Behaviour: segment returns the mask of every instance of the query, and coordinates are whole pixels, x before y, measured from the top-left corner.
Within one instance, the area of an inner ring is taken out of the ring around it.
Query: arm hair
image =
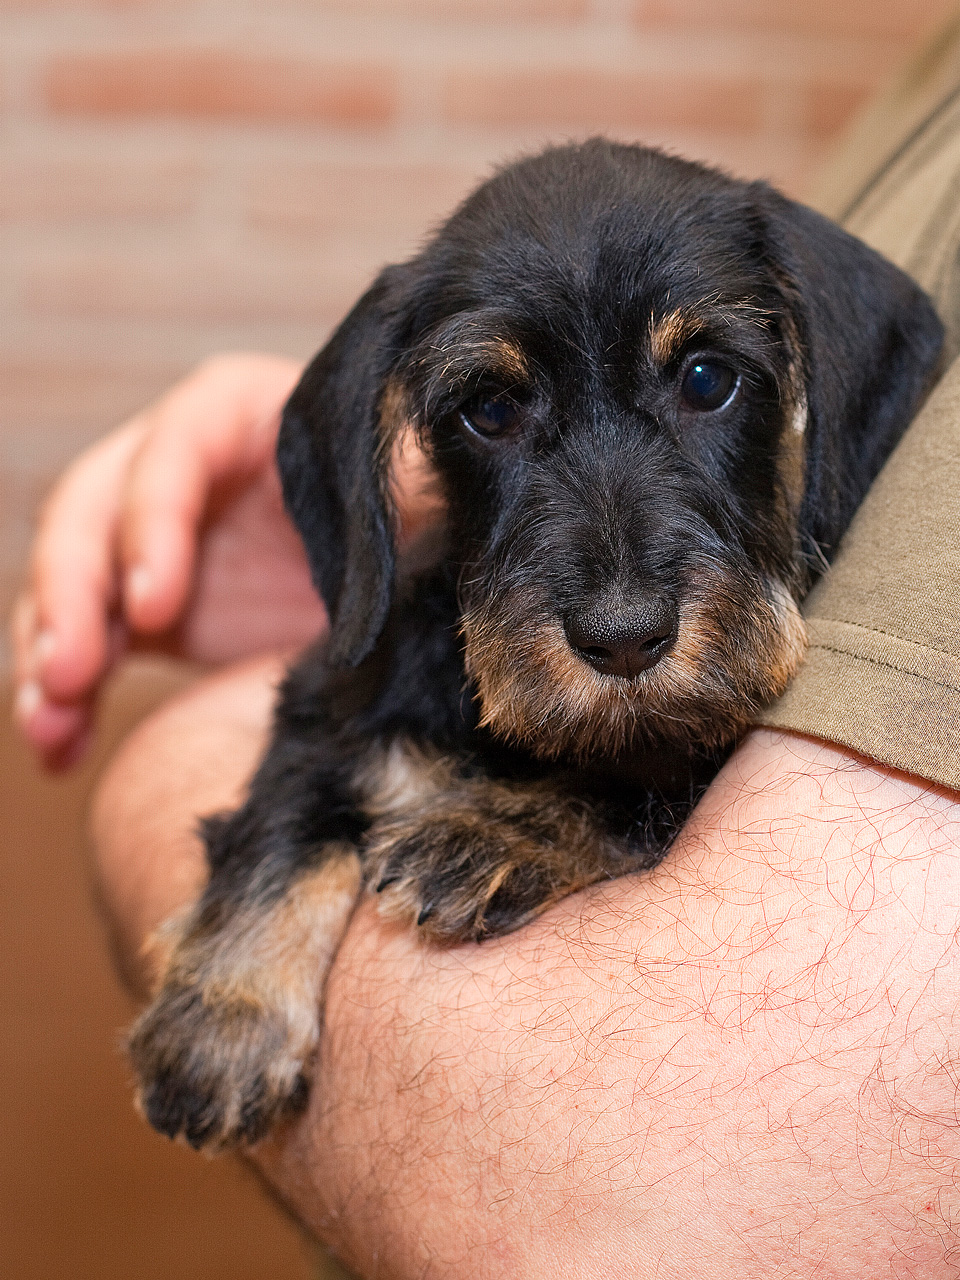
[[[717,1280],[870,1276],[945,1280],[960,1271],[960,1141],[956,1015],[960,970],[960,807],[957,797],[812,740],[756,730],[720,774],[666,862],[653,872],[592,887],[510,937],[441,951],[380,920],[371,901],[360,906],[337,959],[327,991],[324,1036],[308,1113],[259,1147],[256,1159],[299,1217],[366,1277],[605,1277]],[[146,991],[142,941],[159,920],[195,894],[204,872],[196,816],[236,801],[262,747],[279,659],[239,667],[197,686],[143,725],[117,756],[100,787],[93,818],[99,877],[129,982]]]

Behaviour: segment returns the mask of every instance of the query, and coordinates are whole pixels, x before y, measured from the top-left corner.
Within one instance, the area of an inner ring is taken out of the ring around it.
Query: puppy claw
[[[587,810],[549,792],[539,795],[508,785],[488,784],[444,797],[450,806],[443,810],[392,818],[372,828],[367,854],[372,883],[382,890],[381,909],[388,917],[415,922],[431,940],[443,942],[478,940],[514,930],[566,895],[598,879],[625,871],[623,851],[593,822]]]

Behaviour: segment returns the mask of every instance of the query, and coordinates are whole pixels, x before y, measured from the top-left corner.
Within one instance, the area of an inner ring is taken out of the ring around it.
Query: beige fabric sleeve
[[[817,204],[907,271],[932,295],[947,329],[946,354],[953,363],[872,488],[843,541],[831,571],[810,595],[804,609],[811,642],[806,664],[784,696],[759,716],[759,723],[809,734],[846,745],[875,760],[960,790],[960,156],[960,17],[956,17],[852,132],[821,183]]]
[[[784,696],[759,717],[760,724],[793,730],[841,743],[881,762],[960,790],[960,360],[950,369],[869,492],[845,538],[832,569],[810,596],[805,609],[811,641],[806,664]]]

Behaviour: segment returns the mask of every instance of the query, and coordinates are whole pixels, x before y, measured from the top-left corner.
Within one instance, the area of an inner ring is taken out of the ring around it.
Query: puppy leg
[[[423,773],[417,789],[408,784],[399,790],[405,804],[387,811],[370,829],[364,855],[368,883],[382,894],[382,912],[392,918],[415,921],[427,936],[442,941],[477,939],[514,930],[561,898],[593,882],[653,864],[664,849],[634,849],[612,833],[596,807],[548,783],[523,784],[480,778],[460,778],[436,763],[429,769],[421,762]]]
[[[320,999],[324,978],[356,899],[361,877],[356,848],[365,824],[352,799],[351,783],[355,766],[348,753],[311,723],[302,740],[278,733],[255,777],[246,803],[233,814],[210,819],[204,824],[211,877],[196,909],[183,922],[170,924],[159,944],[169,952],[157,997],[133,1027],[128,1047],[139,1078],[141,1107],[151,1124],[170,1137],[182,1136],[191,1146],[217,1149],[262,1137],[273,1120],[305,1099],[304,1071],[318,1037]]]
[[[313,866],[301,870],[282,887],[267,883],[237,899],[218,890],[216,878],[198,908],[178,927],[159,994],[131,1031],[129,1047],[140,1081],[140,1106],[153,1126],[170,1137],[183,1136],[190,1145],[217,1150],[240,1141],[255,1142],[278,1116],[302,1103],[306,1093],[304,1069],[317,1042],[321,985],[357,898],[361,868],[354,848],[329,844]]]

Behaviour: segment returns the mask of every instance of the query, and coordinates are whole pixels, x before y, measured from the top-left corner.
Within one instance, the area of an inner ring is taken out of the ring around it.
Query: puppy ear
[[[334,663],[356,666],[369,654],[383,629],[391,603],[394,572],[394,538],[387,497],[388,448],[382,447],[378,416],[383,389],[398,355],[396,337],[402,322],[409,267],[391,267],[382,272],[306,370],[283,411],[277,455],[286,506],[304,541],[314,582],[326,602],[333,624],[328,656]]]
[[[762,186],[767,240],[775,268],[794,320],[807,405],[806,478],[799,523],[803,547],[813,563],[831,558],[862,497],[919,407],[936,374],[944,331],[929,299],[909,277],[857,239],[817,213]]]

